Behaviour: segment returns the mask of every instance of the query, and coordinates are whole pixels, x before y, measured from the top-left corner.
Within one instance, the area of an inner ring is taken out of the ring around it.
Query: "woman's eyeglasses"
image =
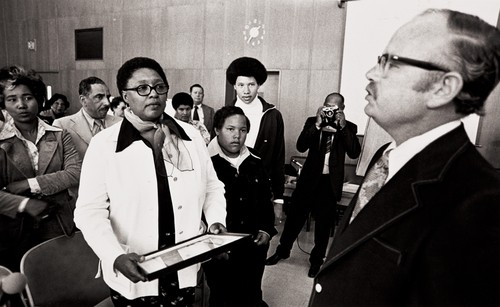
[[[168,93],[168,89],[169,89],[167,85],[163,83],[160,83],[154,86],[151,86],[147,84],[140,85],[134,88],[127,88],[123,90],[133,90],[137,92],[139,96],[148,96],[154,88],[155,92],[160,95]]]

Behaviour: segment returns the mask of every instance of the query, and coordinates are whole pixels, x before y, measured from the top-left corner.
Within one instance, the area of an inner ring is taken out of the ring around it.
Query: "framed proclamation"
[[[179,243],[173,246],[160,250],[151,253],[145,254],[145,260],[138,264],[145,272],[149,280],[156,279],[161,275],[177,271],[184,268],[199,262],[202,262],[221,253],[229,251],[245,242],[249,242],[252,238],[250,234],[236,233],[225,233],[221,234],[204,234]]]

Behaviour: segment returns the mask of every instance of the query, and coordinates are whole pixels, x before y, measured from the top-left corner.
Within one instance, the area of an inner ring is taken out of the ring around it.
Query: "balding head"
[[[335,93],[332,93],[326,96],[324,103],[324,106],[335,106],[340,107],[338,108],[342,110],[345,108],[344,101],[344,97],[339,93]]]

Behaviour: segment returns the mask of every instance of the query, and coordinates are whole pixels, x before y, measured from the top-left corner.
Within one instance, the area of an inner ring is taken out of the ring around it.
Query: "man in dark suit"
[[[203,103],[204,95],[204,91],[203,87],[199,84],[193,84],[190,88],[190,94],[193,99],[194,106],[192,114],[190,119],[201,122],[205,126],[212,137],[215,136],[213,125],[214,115],[214,109],[211,107]]]
[[[428,10],[400,28],[391,39],[377,65],[369,71],[365,112],[393,137],[394,142],[381,148],[374,156],[361,187],[345,213],[325,262],[315,280],[310,306],[500,306],[500,174],[485,161],[470,141],[460,119],[470,113],[482,113],[485,100],[497,84],[500,73],[500,31],[477,17],[449,10]]]
[[[344,176],[344,165],[346,152],[353,160],[359,156],[361,148],[357,135],[357,125],[345,120],[345,115],[343,111],[345,107],[343,95],[336,93],[327,95],[323,106],[318,108],[316,116],[307,119],[296,145],[299,152],[309,151],[292,198],[292,203],[285,224],[276,253],[267,260],[267,265],[275,265],[279,260],[288,258],[293,244],[301,230],[310,212],[312,212],[315,220],[314,246],[309,259],[311,265],[308,275],[313,278],[319,270],[325,256],[331,228],[335,222],[336,202],[341,199]]]

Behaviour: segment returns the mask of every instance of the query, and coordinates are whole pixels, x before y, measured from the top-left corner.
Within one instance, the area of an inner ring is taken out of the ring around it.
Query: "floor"
[[[294,245],[289,258],[281,261],[277,264],[273,266],[266,266],[264,273],[262,285],[263,295],[264,301],[271,307],[303,307],[308,306],[310,296],[313,284],[313,279],[307,276],[309,268],[309,253],[313,246],[313,231],[306,231],[305,225]],[[201,283],[197,290],[196,307],[204,307],[208,306],[208,302],[209,290],[205,283]],[[283,229],[284,221],[277,222],[276,226],[278,233],[272,240],[268,255],[269,257],[274,253]],[[314,220],[311,223],[311,229],[314,229]]]
[[[310,296],[313,284],[313,279],[307,276],[309,268],[309,253],[313,246],[313,231],[306,232],[304,227],[293,247],[290,258],[281,261],[277,264],[273,266],[267,266],[264,273],[262,289],[263,289],[263,298],[270,307],[301,307],[308,306]],[[268,255],[273,255],[283,229],[283,222],[276,226],[279,233],[272,240]],[[310,228],[314,229],[314,220]]]
[[[263,300],[271,307],[303,307],[308,306],[314,279],[308,277],[309,263],[309,253],[313,247],[314,233],[314,219],[311,219],[310,231],[307,231],[305,224],[294,245],[289,258],[281,261],[273,266],[266,266],[262,282]],[[344,186],[344,190],[348,190],[343,195],[338,207],[337,212],[338,218],[341,219],[345,209],[349,203],[353,195],[350,184]],[[271,241],[268,257],[274,254],[283,230],[285,220],[281,220],[277,219],[275,224],[278,234]],[[203,307],[208,306],[209,290],[205,283],[204,294],[200,295],[205,299],[197,299],[196,307],[202,306]],[[282,208],[278,210],[275,206],[275,212],[276,216],[287,216],[281,212]],[[332,242],[330,237],[329,248]]]

